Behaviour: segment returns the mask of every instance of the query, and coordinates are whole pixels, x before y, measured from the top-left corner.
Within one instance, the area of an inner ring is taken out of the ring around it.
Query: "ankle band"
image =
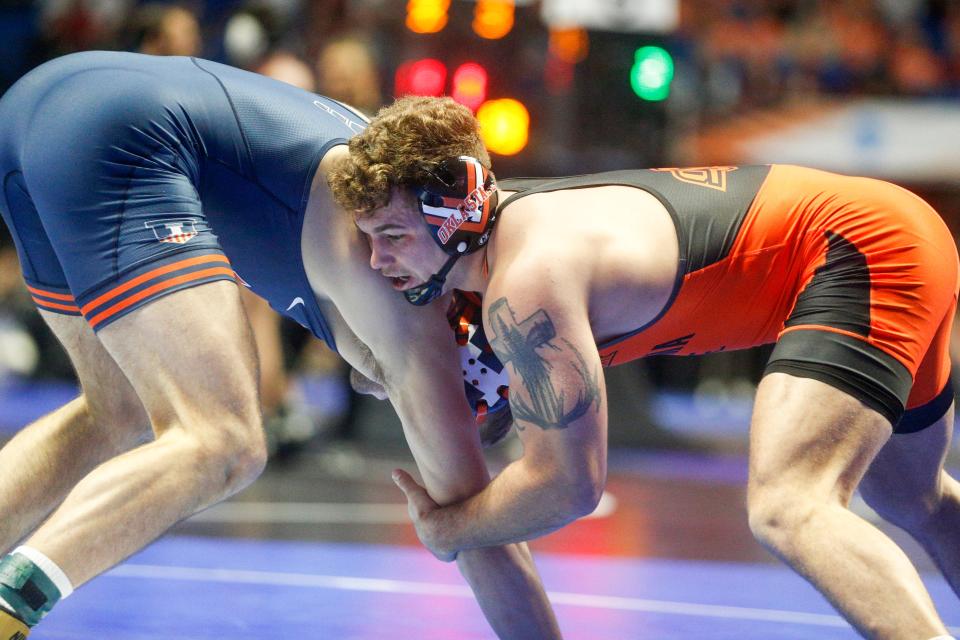
[[[59,566],[47,556],[35,548],[23,545],[15,549],[12,553],[18,553],[24,555],[34,563],[54,584],[60,593],[60,599],[64,599],[73,593],[74,588],[70,580]]]
[[[0,597],[13,609],[13,613],[29,626],[34,626],[48,613],[60,598],[59,590],[44,572],[26,556],[20,553],[12,553],[0,560]]]

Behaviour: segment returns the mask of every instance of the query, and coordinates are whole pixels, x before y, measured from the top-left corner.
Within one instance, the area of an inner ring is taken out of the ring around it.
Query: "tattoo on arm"
[[[584,415],[595,402],[600,410],[600,396],[598,371],[590,372],[586,360],[576,347],[566,339],[560,337],[561,347],[556,344],[556,330],[549,316],[543,309],[539,309],[523,321],[517,322],[516,317],[506,298],[502,297],[491,304],[488,313],[490,325],[490,344],[503,364],[511,364],[519,378],[524,382],[528,399],[513,391],[510,397],[511,408],[519,430],[519,420],[546,429],[563,429]],[[566,409],[567,399],[564,391],[558,394],[551,379],[552,364],[537,351],[548,349],[570,355],[569,365],[579,376],[581,382],[573,406]]]

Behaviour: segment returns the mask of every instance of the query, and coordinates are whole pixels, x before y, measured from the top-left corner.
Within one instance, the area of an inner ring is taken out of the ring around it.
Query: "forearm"
[[[472,549],[459,554],[457,560],[460,571],[470,585],[487,620],[500,638],[561,638],[560,630],[528,549],[523,543],[496,547]]]
[[[484,490],[461,502],[436,510],[430,514],[431,523],[430,527],[438,547],[455,551],[502,545],[529,540],[545,535],[592,511],[595,502],[592,489],[585,490],[571,475],[538,471],[544,466],[522,458],[506,467]]]

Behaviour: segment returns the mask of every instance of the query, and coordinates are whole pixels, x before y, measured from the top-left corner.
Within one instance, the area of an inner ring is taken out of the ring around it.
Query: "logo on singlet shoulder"
[[[714,189],[726,193],[727,185],[727,174],[738,169],[736,166],[717,166],[712,167],[665,168],[653,169],[654,171],[670,173],[676,180],[694,185]]]
[[[351,119],[343,113],[339,112],[328,105],[316,99],[312,104],[339,120],[351,130],[355,133],[360,133],[364,131],[366,127],[366,123],[358,122]]]

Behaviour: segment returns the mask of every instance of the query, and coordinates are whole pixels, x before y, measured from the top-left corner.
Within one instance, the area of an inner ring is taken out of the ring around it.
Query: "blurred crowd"
[[[710,98],[709,108],[718,113],[775,105],[792,100],[807,100],[816,95],[960,96],[960,3],[955,0],[685,0],[677,43],[683,57],[702,70],[699,79]]]
[[[327,82],[320,52],[335,38],[342,38],[356,26],[359,41],[364,39],[363,30],[384,0],[340,0],[312,2],[296,0],[186,0],[182,2],[123,0],[8,0],[0,5],[0,54],[5,63],[0,71],[0,89],[4,89],[30,68],[48,59],[71,52],[96,49],[137,51],[159,55],[196,55],[250,69],[256,68],[279,51],[301,60],[308,72],[311,82]]]
[[[700,68],[698,79],[722,108],[771,103],[813,93],[839,94],[960,95],[960,4],[954,0],[680,0],[680,21],[677,31],[666,39],[679,58]],[[366,61],[349,54],[337,60],[344,64],[338,72],[322,65],[318,55],[331,38],[351,33],[360,35],[365,57],[382,72],[378,77],[389,80],[393,71],[384,53],[403,31],[403,2],[399,0],[195,0],[177,4],[145,3],[134,0],[7,0],[0,8],[0,51],[5,63],[0,73],[0,90],[36,63],[67,52],[91,49],[124,49],[171,55],[200,55],[251,69],[276,50],[286,51],[304,60],[322,84],[329,73],[347,74]],[[537,2],[523,2],[525,12],[537,14]],[[388,92],[391,88],[381,83],[375,92]]]

